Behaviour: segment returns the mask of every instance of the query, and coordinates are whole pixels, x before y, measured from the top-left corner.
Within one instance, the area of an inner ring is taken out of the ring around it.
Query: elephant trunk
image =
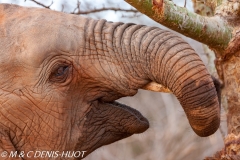
[[[191,47],[186,42],[176,35],[170,32],[154,27],[149,27],[140,25],[117,23],[111,23],[104,20],[97,21],[91,20],[87,20],[86,29],[90,35],[86,35],[86,37],[90,37],[89,47],[95,46],[99,56],[103,56],[111,71],[108,76],[113,77],[115,73],[121,78],[120,82],[121,86],[115,86],[121,88],[126,88],[126,90],[138,89],[143,87],[149,83],[155,82],[166,87],[177,97],[185,112],[191,126],[195,133],[202,137],[211,135],[219,128],[220,120],[220,110],[217,93],[213,81],[201,59]],[[117,68],[111,68],[111,66],[120,66]]]

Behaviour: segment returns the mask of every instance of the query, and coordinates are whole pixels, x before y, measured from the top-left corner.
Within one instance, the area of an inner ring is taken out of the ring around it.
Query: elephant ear
[[[8,153],[13,153],[17,152],[15,147],[14,146],[13,142],[12,144],[12,140],[9,136],[9,129],[5,128],[7,127],[5,126],[0,125],[0,141],[1,139],[0,148],[0,153],[2,153],[2,157]],[[18,158],[15,159],[19,160]]]

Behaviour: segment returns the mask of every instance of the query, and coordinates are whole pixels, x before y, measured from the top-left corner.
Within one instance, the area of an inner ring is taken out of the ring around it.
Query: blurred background
[[[138,135],[134,135],[128,138],[100,148],[88,156],[85,160],[166,160],[202,160],[204,157],[213,155],[217,151],[223,148],[224,145],[223,138],[226,134],[226,120],[224,110],[221,111],[221,127],[215,134],[209,137],[205,138],[198,137],[192,130],[185,115],[182,108],[174,95],[165,93],[158,93],[140,90],[134,97],[126,97],[119,100],[121,102],[139,110],[150,121],[150,128],[144,133]],[[0,3],[10,3],[24,6],[39,7],[48,7],[53,10],[62,11],[67,13],[78,12],[83,16],[91,17],[95,19],[104,19],[115,22],[119,21],[127,23],[132,22],[130,23],[142,24],[150,26],[155,26],[166,29],[168,29],[158,24],[141,13],[134,11],[135,9],[122,0],[94,0],[96,1],[88,0],[53,0],[0,0]],[[179,35],[182,37],[193,47],[200,56],[207,67],[208,65],[208,56],[204,52],[202,44],[186,37]],[[192,0],[173,0],[178,6],[186,6],[189,10],[193,11]],[[39,1],[42,4],[38,4]],[[114,11],[110,9],[116,9]]]

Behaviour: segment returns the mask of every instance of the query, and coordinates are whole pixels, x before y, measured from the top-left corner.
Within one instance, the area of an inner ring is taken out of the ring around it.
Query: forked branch
[[[39,5],[40,6],[41,6],[45,8],[50,9],[51,5],[52,7],[53,1],[52,1],[50,5],[46,6],[48,5],[44,5],[44,4],[39,2],[35,0],[28,0],[31,1]],[[25,0],[25,1],[26,1],[27,0]]]
[[[231,27],[223,20],[219,17],[205,17],[189,11],[186,8],[175,5],[172,1],[166,0],[124,0],[128,3],[134,7],[139,11],[146,15],[157,22],[163,25],[184,35],[203,43],[213,48],[226,49],[232,37]]]
[[[70,14],[83,15],[94,13],[105,11],[111,11],[109,10],[117,12],[117,11],[124,12],[128,12],[137,13],[140,12],[135,9],[124,9],[116,7],[109,7],[95,8],[90,10],[84,11],[83,12],[80,8],[80,4],[81,4],[79,0],[76,7],[71,13],[70,11]],[[53,0],[52,3],[50,5],[46,5],[42,3],[35,0],[28,0],[31,1],[44,8],[51,9],[51,7],[53,3]],[[64,8],[64,6],[61,7]]]

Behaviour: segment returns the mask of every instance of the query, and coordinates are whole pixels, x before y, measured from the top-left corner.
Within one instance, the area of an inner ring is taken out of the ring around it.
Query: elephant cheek
[[[82,136],[78,140],[75,150],[82,150],[87,151],[85,156],[86,156],[96,149],[100,147],[117,141],[130,136],[136,133],[141,133],[149,128],[149,123],[146,118],[142,116],[140,112],[128,106],[121,104],[117,102],[107,103],[102,102],[99,102],[92,104],[91,109],[88,113],[85,118],[86,119],[84,124]]]

